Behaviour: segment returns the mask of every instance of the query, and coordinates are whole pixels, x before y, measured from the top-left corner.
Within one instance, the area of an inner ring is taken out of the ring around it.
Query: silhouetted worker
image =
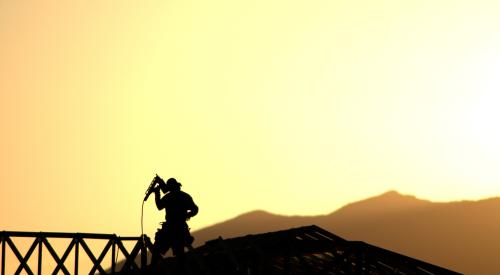
[[[155,194],[155,199],[156,205],[159,210],[165,209],[166,213],[166,220],[158,230],[155,236],[155,242],[153,246],[152,259],[151,263],[154,267],[159,260],[161,254],[165,254],[172,247],[173,254],[179,259],[179,263],[183,266],[183,260],[184,248],[191,245],[194,239],[190,234],[188,225],[186,221],[198,213],[198,208],[189,194],[181,191],[181,184],[174,178],[168,179],[166,183],[159,177],[155,177],[155,182],[161,187],[154,190]],[[159,189],[165,194],[162,198]]]

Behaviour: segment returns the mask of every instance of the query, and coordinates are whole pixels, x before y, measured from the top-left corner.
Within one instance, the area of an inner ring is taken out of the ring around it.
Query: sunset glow
[[[139,235],[141,202],[144,192],[156,172],[164,178],[176,177],[200,206],[200,214],[189,223],[195,230],[257,208],[285,215],[324,215],[350,202],[392,190],[435,201],[472,200],[500,195],[500,107],[500,35],[499,3],[492,1],[249,1],[220,0],[210,1],[48,1],[3,1],[0,5],[0,180],[3,188],[0,194],[0,230],[95,232]],[[145,232],[152,236],[163,216],[150,200],[145,205]]]

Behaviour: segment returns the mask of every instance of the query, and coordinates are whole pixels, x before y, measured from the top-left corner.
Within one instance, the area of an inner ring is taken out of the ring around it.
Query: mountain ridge
[[[227,238],[287,229],[300,226],[315,224],[345,239],[362,241],[457,271],[468,274],[500,274],[500,267],[496,266],[496,259],[500,257],[500,215],[494,215],[500,212],[500,197],[495,197],[478,200],[467,200],[448,202],[433,202],[417,198],[411,195],[403,195],[395,191],[390,191],[379,195],[348,204],[326,215],[310,216],[290,216],[274,214],[263,210],[256,210],[241,214],[236,217],[193,232],[196,239],[195,246],[202,244],[206,241],[220,236]]]

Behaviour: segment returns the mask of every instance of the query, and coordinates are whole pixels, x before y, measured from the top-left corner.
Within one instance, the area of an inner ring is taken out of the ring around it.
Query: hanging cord
[[[118,259],[119,250],[117,251],[115,251],[115,264],[117,263]],[[115,271],[116,270],[111,271],[114,273]],[[116,265],[115,266],[116,269]]]
[[[144,231],[143,227],[144,213],[144,205],[145,201],[143,199],[142,203],[141,212],[141,235],[143,246],[147,245],[145,243]]]
[[[141,213],[141,236],[143,244],[143,246],[146,246],[145,241],[143,225],[144,206],[144,204],[152,193],[153,193],[156,183],[156,179],[160,177],[156,174],[156,175],[151,182],[146,192],[146,195],[143,201],[142,200]]]

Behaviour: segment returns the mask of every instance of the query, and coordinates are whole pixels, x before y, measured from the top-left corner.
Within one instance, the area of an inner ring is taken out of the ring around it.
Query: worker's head
[[[165,186],[166,190],[161,190],[164,191],[176,191],[180,190],[181,184],[174,178],[169,178],[167,181]]]

